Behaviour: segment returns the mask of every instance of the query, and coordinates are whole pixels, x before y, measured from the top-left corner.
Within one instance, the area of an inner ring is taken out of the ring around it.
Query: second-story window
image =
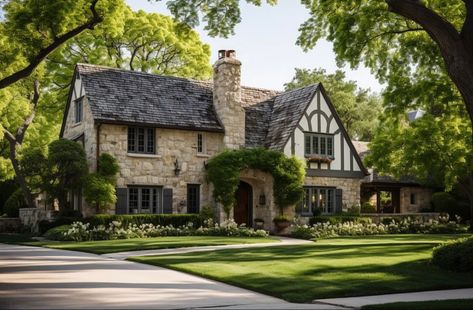
[[[198,133],[197,136],[197,153],[202,154],[204,154],[206,152],[205,147],[205,137],[203,133]]]
[[[305,156],[316,155],[328,156],[332,157],[334,156],[333,141],[333,135],[322,134],[310,133],[305,133]]]
[[[74,101],[75,107],[75,123],[79,123],[82,121],[83,115],[83,97],[82,97]]]
[[[155,136],[155,128],[139,127],[128,127],[128,152],[132,153],[155,154],[156,149]]]

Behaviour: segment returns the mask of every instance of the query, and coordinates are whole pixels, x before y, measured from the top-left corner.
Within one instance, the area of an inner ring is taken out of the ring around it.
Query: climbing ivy
[[[257,169],[271,174],[274,180],[273,189],[275,202],[282,214],[285,207],[295,204],[301,199],[303,191],[303,182],[305,175],[304,165],[301,161],[294,157],[287,157],[281,152],[259,148],[253,149],[229,150],[223,152],[209,160],[207,167],[207,178],[209,182],[213,183],[214,187],[213,193],[216,201],[222,204],[227,215],[228,216],[235,202],[235,196],[240,180],[240,172],[245,169]]]

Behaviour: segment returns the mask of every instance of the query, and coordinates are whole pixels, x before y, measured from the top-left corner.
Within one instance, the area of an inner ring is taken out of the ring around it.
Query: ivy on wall
[[[273,189],[275,202],[282,214],[284,208],[299,202],[303,193],[303,182],[305,175],[304,163],[294,157],[288,157],[281,152],[260,148],[252,149],[228,150],[223,152],[209,160],[207,167],[207,178],[209,182],[213,183],[214,189],[213,193],[216,201],[222,204],[228,217],[231,210],[235,202],[235,196],[240,180],[240,172],[245,169],[257,169],[272,175],[274,180]]]

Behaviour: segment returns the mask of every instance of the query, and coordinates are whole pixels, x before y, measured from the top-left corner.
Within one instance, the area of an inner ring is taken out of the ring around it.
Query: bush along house
[[[282,152],[286,155],[300,157],[306,164],[303,199],[299,205],[292,207],[288,214],[292,216],[296,213],[303,217],[311,216],[318,207],[329,215],[359,204],[361,182],[368,174],[348,135],[322,85],[318,84],[290,91],[284,92],[241,86],[240,81],[241,63],[235,57],[235,52],[222,50],[214,67],[213,82],[209,82],[130,71],[87,64],[77,64],[61,129],[60,137],[77,141],[84,146],[91,172],[96,169],[98,156],[104,152],[111,154],[118,160],[120,167],[116,188],[118,203],[110,212],[118,214],[155,213],[198,213],[203,206],[213,206],[218,221],[225,218],[224,212],[213,198],[213,185],[206,182],[206,165],[209,159],[225,150],[261,147]],[[253,226],[255,219],[263,220],[265,229],[273,229],[272,219],[279,214],[273,198],[273,180],[270,174],[254,169],[246,169],[240,172],[240,181],[232,214],[237,223]],[[94,213],[95,208],[87,205],[78,191],[71,196],[71,204],[86,216]]]

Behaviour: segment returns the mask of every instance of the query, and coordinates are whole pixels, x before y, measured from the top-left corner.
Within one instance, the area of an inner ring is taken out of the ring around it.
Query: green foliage
[[[4,208],[4,204],[7,200],[15,191],[19,189],[19,187],[17,183],[13,180],[8,180],[4,182],[0,182],[0,217],[3,213]]]
[[[43,235],[46,239],[51,240],[63,241],[67,239],[64,234],[69,230],[71,226],[69,225],[60,225],[62,226],[58,226],[51,228]]]
[[[206,24],[204,29],[208,31],[210,36],[221,36],[227,38],[230,34],[234,34],[234,28],[241,20],[240,10],[239,6],[240,2],[239,0],[225,0],[221,1],[209,0],[172,0],[166,2],[168,8],[176,18],[192,27],[197,27],[200,23],[200,17]],[[246,2],[259,6],[262,4],[263,0],[246,0]],[[273,5],[277,3],[277,0],[266,0],[266,3]]]
[[[294,157],[288,158],[283,153],[271,150],[260,148],[253,149],[229,150],[223,152],[209,160],[207,168],[207,178],[214,186],[214,196],[217,202],[221,203],[228,216],[235,202],[235,193],[238,187],[240,180],[239,176],[241,171],[248,168],[257,169],[272,175],[274,180],[273,187],[275,202],[282,212],[285,207],[295,204],[301,199],[303,192],[303,182],[305,174],[303,163]]]
[[[288,217],[284,215],[278,215],[273,218],[273,222],[277,224],[278,223],[284,222],[288,222],[290,221],[289,217]]]
[[[310,218],[309,220],[309,224],[312,225],[320,223],[328,223],[333,225],[338,224],[344,223],[351,222],[359,224],[364,224],[371,223],[371,218],[367,217],[363,217],[350,215],[336,215],[334,216],[315,216]]]
[[[290,90],[306,86],[317,83],[322,83],[335,107],[340,118],[347,131],[352,138],[365,141],[371,140],[374,134],[374,130],[379,123],[378,119],[382,111],[381,104],[381,100],[376,94],[372,94],[369,90],[358,88],[356,82],[351,80],[347,80],[344,72],[338,69],[334,74],[329,74],[323,69],[314,69],[312,70],[296,68],[294,77],[291,82],[285,84],[285,89]]]
[[[75,190],[81,186],[84,179],[88,172],[88,168],[85,153],[83,148],[79,143],[64,139],[60,139],[53,142],[49,145],[49,150],[47,163],[48,165],[48,172],[45,178],[46,181],[45,188],[49,195],[58,199],[60,209],[66,209],[66,199],[68,191]]]
[[[469,238],[464,238],[456,240],[449,241],[445,243],[434,248],[432,256],[432,263],[438,266],[443,269],[460,272],[473,272],[473,238],[471,237]]]
[[[19,215],[19,209],[22,208],[27,208],[23,194],[24,193],[20,190],[22,189],[17,189],[6,201],[3,208],[4,211],[7,215],[7,217],[18,217]]]
[[[452,195],[448,193],[444,192],[437,192],[432,195],[432,203],[434,207],[435,212],[438,212],[449,213],[451,207],[452,208],[456,203],[456,202]]]
[[[113,181],[115,181],[115,180],[120,168],[118,162],[115,157],[107,153],[102,153],[99,157],[99,171],[98,171],[101,176],[108,178]]]
[[[80,221],[82,217],[73,217],[59,216],[61,217],[56,218],[52,221],[47,220],[43,220],[38,223],[38,229],[40,234],[44,234],[45,233],[49,230],[55,227],[66,225],[69,225],[76,221]]]
[[[83,185],[83,191],[85,198],[86,202],[92,205],[97,205],[102,212],[108,210],[110,206],[116,203],[117,199],[116,195],[115,186],[108,181],[110,180],[101,175],[96,173],[92,173],[87,176]]]
[[[203,206],[200,211],[200,215],[203,220],[207,220],[215,218],[214,217],[214,212],[212,208],[208,206]]]
[[[194,227],[198,227],[203,225],[203,220],[201,216],[197,214],[152,214],[148,215],[144,214],[132,215],[110,215],[100,214],[85,219],[83,222],[88,223],[92,226],[96,226],[101,225],[108,226],[112,221],[116,221],[121,222],[123,226],[128,226],[134,224],[138,225],[145,224],[149,223],[155,225],[166,226],[171,225],[175,227],[186,226],[190,222],[194,223]]]
[[[364,202],[361,206],[360,213],[376,213],[377,211],[376,207],[368,202]]]

